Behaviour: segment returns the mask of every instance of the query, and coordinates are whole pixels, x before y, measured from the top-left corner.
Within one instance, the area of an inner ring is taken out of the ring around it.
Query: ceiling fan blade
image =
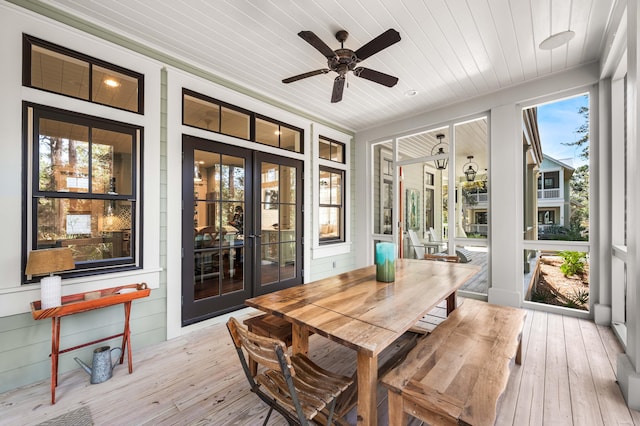
[[[335,52],[316,35],[311,31],[302,31],[298,33],[298,37],[299,36],[310,44],[326,57],[328,59],[332,58],[336,56]]]
[[[344,76],[339,76],[335,78],[333,88],[331,102],[334,103],[340,102],[342,99],[345,84],[345,80],[346,80]]]
[[[378,71],[363,67],[359,67],[353,70],[354,75],[380,84],[388,87],[392,87],[396,85],[398,81],[398,78]]]
[[[359,61],[361,61],[396,43],[400,41],[401,39],[399,32],[393,29],[389,29],[355,51],[355,55],[356,55]]]
[[[289,83],[297,81],[305,78],[310,77],[317,75],[329,73],[327,72],[331,71],[327,68],[328,69],[320,69],[312,71],[298,75],[287,78],[282,80],[283,83]]]

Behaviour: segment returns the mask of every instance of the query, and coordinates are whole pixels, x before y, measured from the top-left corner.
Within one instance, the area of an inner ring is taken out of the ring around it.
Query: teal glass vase
[[[391,282],[395,281],[396,246],[394,243],[384,242],[376,243],[375,250],[376,280],[382,282]]]

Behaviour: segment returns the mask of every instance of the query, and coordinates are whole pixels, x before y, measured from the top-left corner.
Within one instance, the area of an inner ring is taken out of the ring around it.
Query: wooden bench
[[[524,310],[468,299],[429,335],[422,338],[407,356],[405,360],[383,377],[381,381],[388,389],[389,426],[406,425],[407,413],[430,424],[447,425],[494,425],[497,413],[497,404],[508,383],[511,361],[514,357],[517,364],[521,364],[521,336],[526,314]]]

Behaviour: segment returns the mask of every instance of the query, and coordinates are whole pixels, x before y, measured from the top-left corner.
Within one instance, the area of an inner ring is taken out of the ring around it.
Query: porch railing
[[[560,198],[560,191],[559,187],[554,189],[548,189],[538,190],[538,199],[545,199]]]

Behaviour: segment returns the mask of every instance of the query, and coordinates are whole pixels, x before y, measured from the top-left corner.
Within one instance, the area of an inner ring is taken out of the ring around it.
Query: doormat
[[[38,424],[37,426],[92,426],[94,423],[92,419],[91,413],[88,407],[81,407],[81,408],[74,410],[54,418]]]

